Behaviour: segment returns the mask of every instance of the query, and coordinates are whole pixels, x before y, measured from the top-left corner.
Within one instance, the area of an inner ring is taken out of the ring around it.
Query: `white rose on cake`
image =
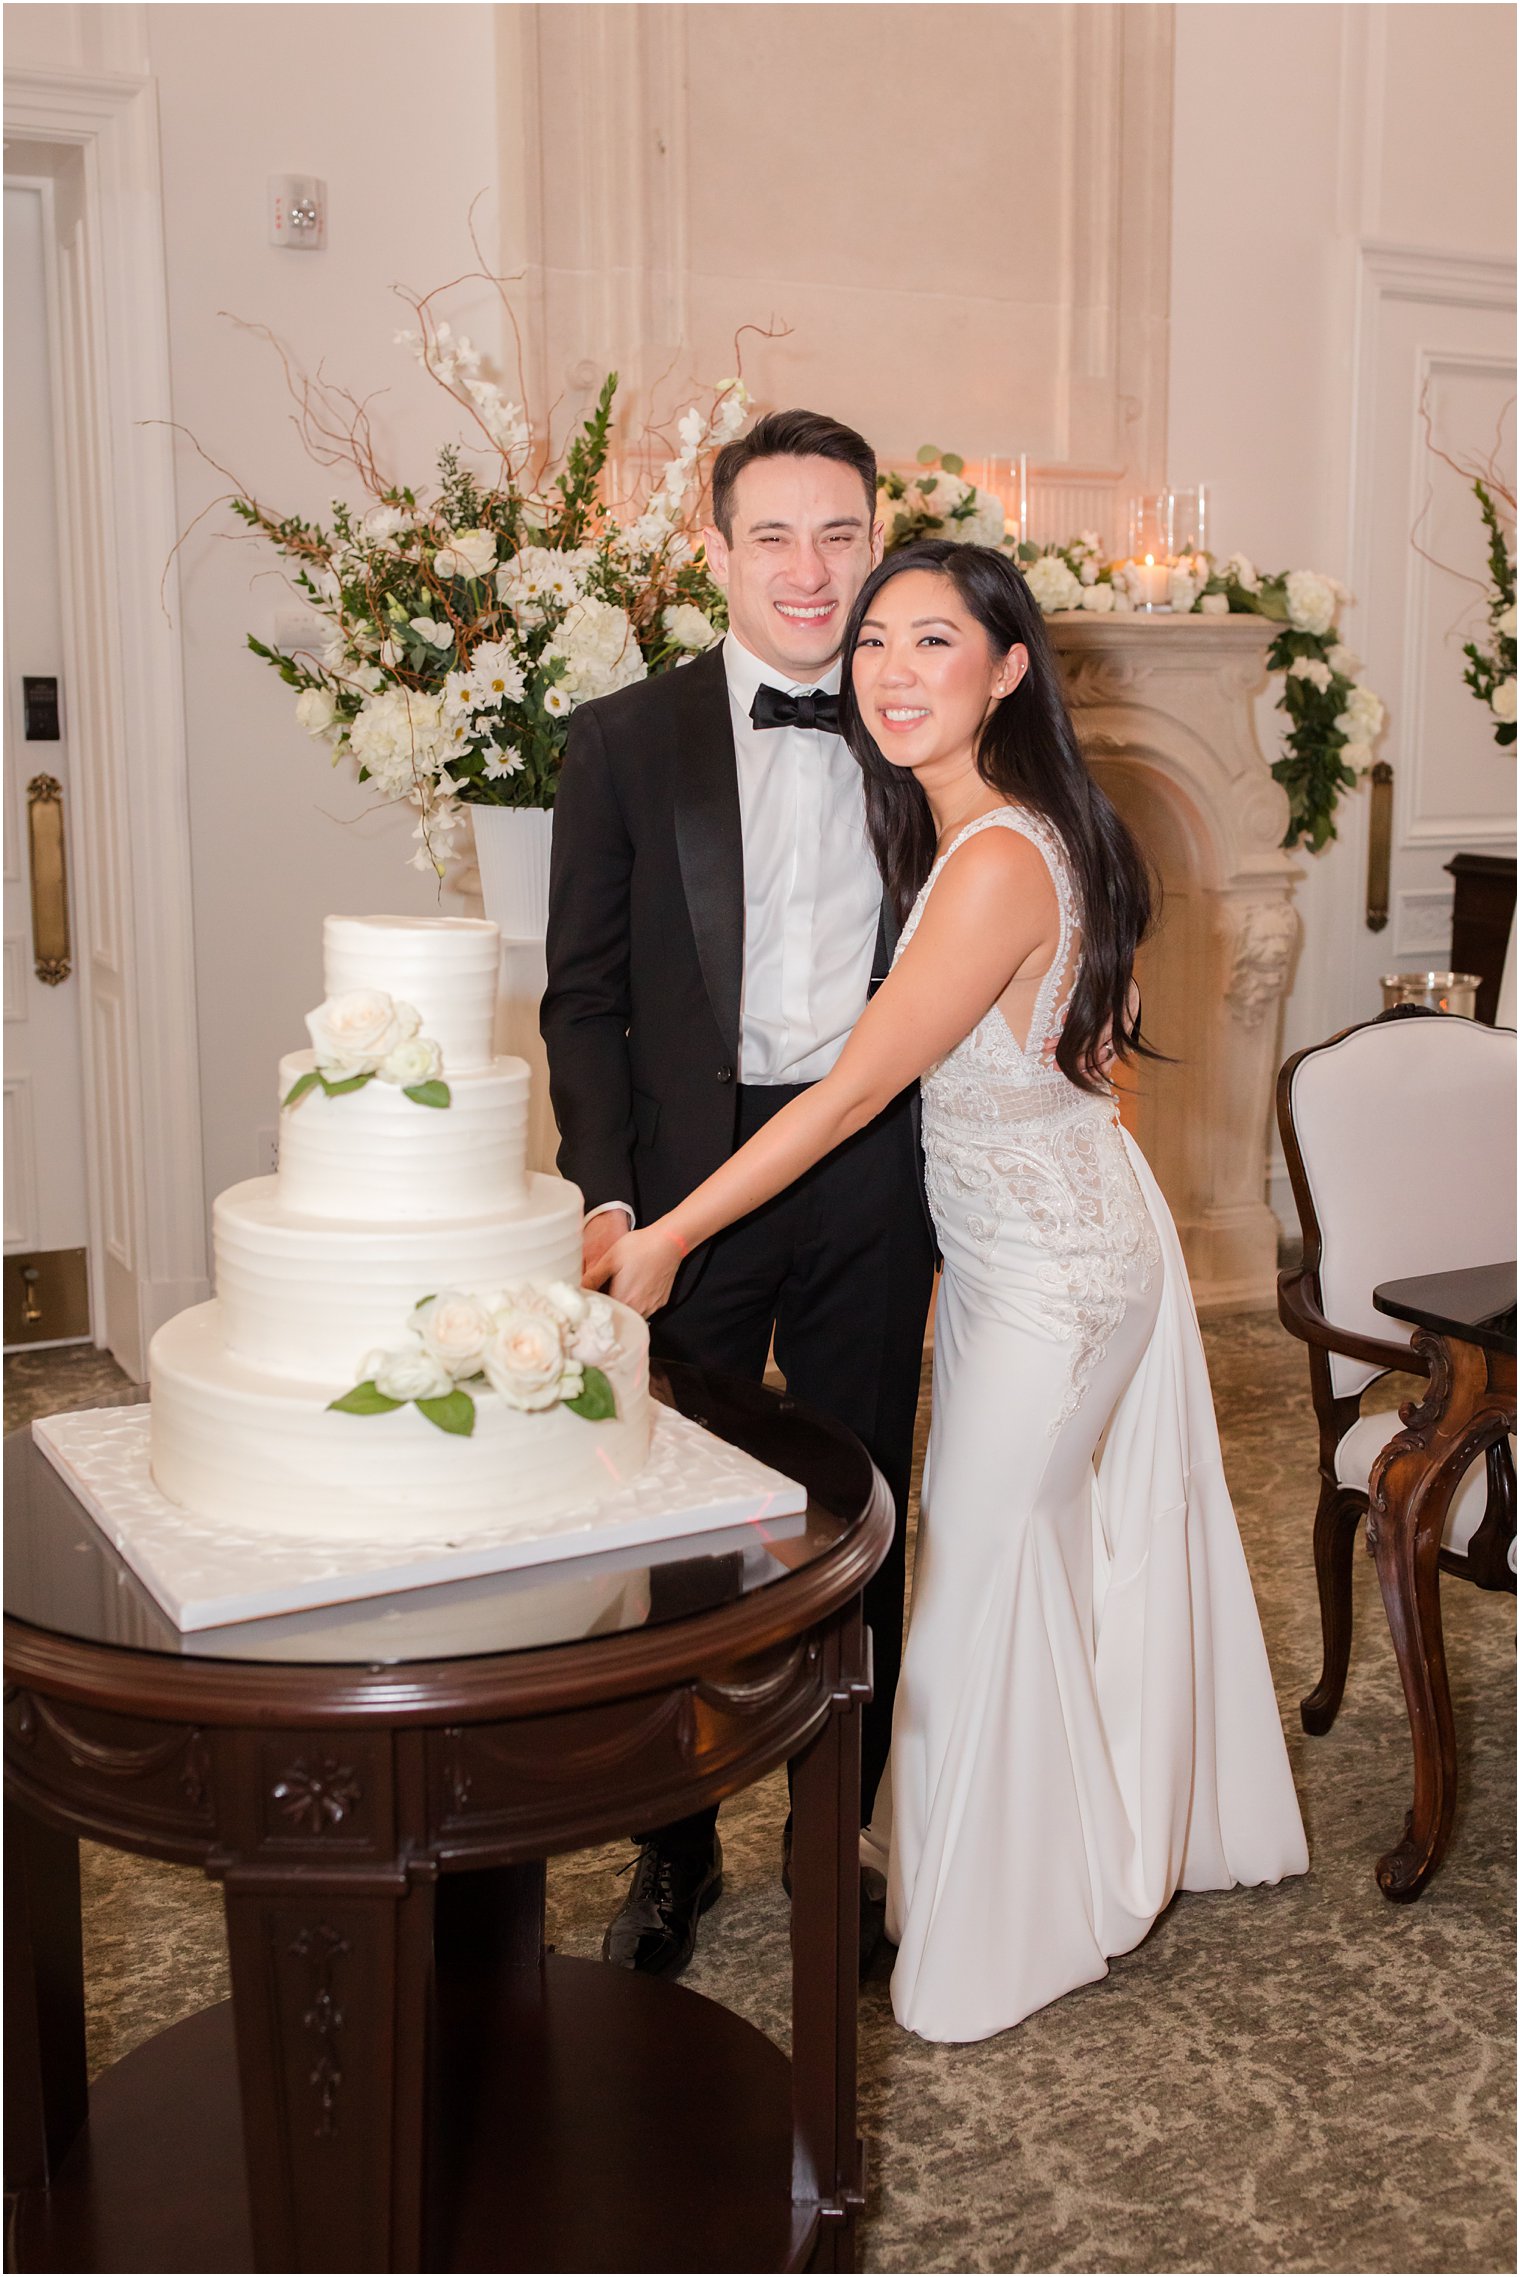
[[[355,990],[328,999],[305,1018],[318,1068],[326,1075],[338,1080],[373,1071],[388,1057],[417,1034],[421,1017],[414,1008],[379,990]]]
[[[478,1299],[463,1292],[445,1291],[418,1307],[413,1323],[425,1349],[445,1368],[452,1380],[478,1373],[486,1347],[497,1330],[492,1311]]]
[[[585,1316],[571,1340],[571,1358],[585,1366],[598,1366],[619,1356],[621,1349],[618,1335],[616,1314],[611,1301],[598,1293],[586,1298]]]
[[[361,1380],[370,1380],[384,1397],[402,1402],[443,1397],[453,1389],[453,1378],[448,1368],[424,1344],[419,1336],[411,1333],[403,1344],[391,1350],[378,1350],[369,1354],[361,1364]]]
[[[443,1064],[441,1049],[435,1040],[418,1034],[400,1041],[380,1062],[375,1071],[381,1081],[400,1087],[410,1087],[436,1079],[441,1075]]]
[[[562,1398],[577,1396],[581,1388],[580,1370],[567,1365],[563,1323],[548,1313],[520,1307],[506,1307],[495,1316],[494,1333],[482,1352],[482,1366],[490,1384],[509,1406],[524,1411],[542,1410],[557,1404]]]
[[[561,1279],[549,1284],[543,1292],[543,1301],[569,1326],[576,1326],[585,1318],[589,1299],[585,1291]]]

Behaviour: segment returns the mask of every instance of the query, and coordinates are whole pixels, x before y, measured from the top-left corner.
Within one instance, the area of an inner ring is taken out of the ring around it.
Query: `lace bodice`
[[[1056,950],[1038,988],[1024,1043],[1017,1040],[1000,1005],[994,1005],[972,1031],[923,1077],[924,1102],[956,1120],[993,1122],[1060,1107],[1063,1092],[1081,1101],[1093,1098],[1072,1086],[1057,1067],[1055,1055],[1081,962],[1076,892],[1060,837],[1044,817],[1008,805],[977,818],[960,830],[935,862],[904,925],[896,953],[900,956],[914,935],[928,899],[948,861],[971,838],[990,828],[1008,828],[1032,842],[1046,862],[1057,898],[1060,931]],[[1036,1095],[1024,1100],[1010,1098],[1011,1091]]]
[[[1049,1425],[1053,1433],[1070,1416],[1123,1311],[1126,1275],[1138,1260],[1147,1285],[1159,1256],[1156,1234],[1125,1148],[1115,1099],[1073,1084],[1056,1065],[1056,1053],[1081,965],[1078,897],[1065,850],[1053,825],[1012,805],[979,817],[959,831],[936,861],[903,928],[897,954],[907,948],[945,864],[970,837],[989,828],[1013,829],[1036,846],[1047,864],[1059,907],[1059,938],[1050,964],[1039,984],[1026,1036],[1020,1044],[999,1003],[921,1079],[927,1194],[948,1260],[965,1246],[992,1273],[1017,1261],[1003,1244],[1032,1245],[1049,1331],[1072,1346],[1067,1400]]]

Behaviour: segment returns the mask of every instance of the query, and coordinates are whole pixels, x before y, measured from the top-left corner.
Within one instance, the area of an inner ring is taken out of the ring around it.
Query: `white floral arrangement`
[[[316,1064],[297,1079],[282,1102],[282,1108],[290,1109],[317,1087],[330,1097],[352,1094],[376,1080],[398,1087],[405,1097],[420,1105],[441,1110],[452,1104],[449,1086],[442,1080],[443,1058],[438,1042],[421,1034],[421,1016],[415,1007],[380,990],[355,990],[329,998],[305,1018]]]
[[[247,642],[295,691],[298,723],[387,801],[408,800],[418,811],[414,866],[443,874],[470,804],[552,807],[569,719],[578,705],[686,661],[722,636],[727,609],[705,566],[695,530],[706,458],[744,429],[751,401],[740,379],[722,381],[705,407],[692,406],[678,419],[675,445],[636,509],[613,511],[599,493],[610,444],[615,373],[560,459],[483,369],[480,352],[431,314],[430,297],[414,303],[418,324],[396,336],[471,422],[488,467],[476,473],[459,447],[444,449],[429,499],[380,470],[363,407],[309,379],[297,387],[301,431],[315,458],[351,467],[366,493],[362,506],[335,499],[325,524],[275,512],[245,495],[231,509],[293,566],[293,583],[330,630],[312,651]]]
[[[561,1405],[591,1423],[616,1416],[616,1398],[602,1364],[619,1356],[615,1309],[609,1299],[558,1281],[543,1289],[527,1286],[484,1297],[450,1290],[421,1299],[397,1345],[373,1351],[361,1362],[361,1379],[350,1391],[328,1404],[333,1411],[365,1416],[391,1412],[410,1403],[435,1427],[451,1435],[470,1436],[475,1426],[475,1400],[481,1390],[492,1392],[514,1411],[541,1412]]]
[[[891,550],[924,538],[937,537],[992,547],[1003,545],[1007,531],[1005,511],[1000,499],[979,489],[964,478],[964,461],[955,453],[941,453],[932,445],[918,451],[918,472],[908,475],[890,469],[877,475],[877,512],[883,528],[885,548]]]
[[[1267,654],[1268,670],[1283,675],[1278,707],[1288,721],[1283,750],[1271,771],[1288,793],[1290,814],[1283,844],[1319,851],[1335,836],[1334,816],[1339,797],[1374,766],[1374,745],[1387,716],[1380,698],[1359,679],[1361,663],[1339,638],[1337,616],[1352,597],[1336,579],[1307,569],[1261,574],[1246,556],[1234,553],[1222,566],[1204,551],[1169,564],[1168,603],[1172,613],[1216,616],[1249,612],[1281,626]],[[1127,614],[1138,606],[1127,564],[1108,560],[1097,533],[1085,532],[1065,544],[1022,543],[1005,523],[1002,504],[963,480],[964,461],[927,445],[917,456],[929,474],[879,476],[880,503],[887,551],[929,536],[1002,547],[1017,562],[1042,613]],[[1514,720],[1514,595],[1512,567],[1509,591],[1509,694],[1497,698]]]

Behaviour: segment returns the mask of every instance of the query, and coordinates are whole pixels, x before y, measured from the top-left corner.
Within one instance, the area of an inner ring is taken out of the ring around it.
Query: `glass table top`
[[[537,1566],[210,1629],[182,1633],[102,1533],[24,1427],[5,1442],[4,1606],[9,1617],[86,1642],[205,1659],[376,1667],[538,1649],[646,1627],[713,1609],[771,1585],[835,1549],[861,1519],[873,1496],[873,1466],[852,1434],[776,1390],[687,1366],[653,1367],[650,1378],[655,1396],[807,1487],[806,1512],[671,1542],[576,1557]]]

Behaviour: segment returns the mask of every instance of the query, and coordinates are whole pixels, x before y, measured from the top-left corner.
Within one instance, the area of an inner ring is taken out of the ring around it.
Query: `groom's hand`
[[[586,1220],[583,1227],[583,1286],[600,1286],[602,1276],[600,1268],[609,1251],[630,1229],[630,1220],[623,1210],[609,1208]]]

